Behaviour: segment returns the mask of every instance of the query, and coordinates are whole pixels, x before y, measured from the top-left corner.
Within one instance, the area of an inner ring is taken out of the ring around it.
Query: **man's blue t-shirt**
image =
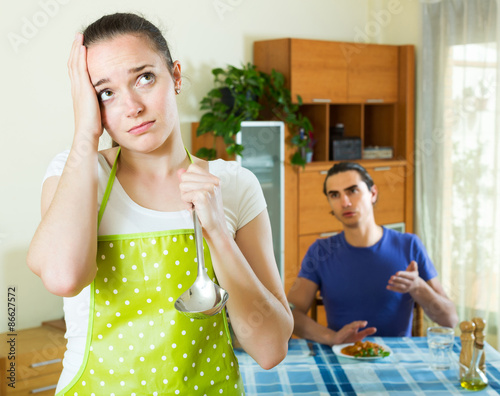
[[[366,320],[369,327],[377,327],[377,336],[411,336],[411,329],[414,301],[409,293],[400,293],[387,290],[388,281],[396,272],[405,270],[412,260],[417,261],[420,278],[427,281],[437,276],[437,272],[420,240],[416,235],[398,232],[384,227],[382,238],[372,247],[353,247],[347,243],[343,232],[326,239],[318,239],[309,249],[304,259],[298,276],[311,280],[318,285],[324,302],[329,328],[338,331],[345,325],[356,320]]]

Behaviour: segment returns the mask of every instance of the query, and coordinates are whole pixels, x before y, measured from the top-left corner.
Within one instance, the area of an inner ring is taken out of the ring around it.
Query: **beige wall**
[[[174,56],[183,64],[184,86],[179,99],[181,125],[187,146],[190,146],[190,122],[199,119],[198,102],[211,87],[212,79],[210,69],[228,64],[238,65],[252,60],[252,44],[255,40],[283,37],[290,37],[345,41],[367,40],[374,42],[393,44],[412,44],[420,41],[420,21],[418,0],[391,1],[341,0],[191,0],[180,1],[83,0],[35,0],[19,2],[0,0],[0,87],[0,167],[1,171],[0,208],[0,319],[0,332],[7,331],[7,286],[16,286],[17,329],[38,326],[41,321],[62,317],[62,299],[47,293],[38,277],[29,271],[25,263],[26,250],[40,218],[39,209],[41,181],[48,163],[54,155],[71,145],[73,124],[72,107],[66,61],[75,31],[103,14],[119,11],[136,11],[163,25]]]

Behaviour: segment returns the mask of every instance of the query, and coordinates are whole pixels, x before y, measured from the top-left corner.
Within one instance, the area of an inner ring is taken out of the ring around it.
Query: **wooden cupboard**
[[[290,53],[288,56],[290,59],[290,77],[292,93],[292,97],[296,98],[297,95],[301,95],[304,103],[345,101],[347,97],[347,64],[343,58],[340,44],[335,42],[319,41],[313,46],[309,40],[293,40],[289,43]]]
[[[398,101],[398,47],[389,45],[366,45],[358,48],[351,46],[351,48],[355,48],[349,57],[348,70],[348,102],[351,103],[393,103]]]
[[[2,373],[0,380],[0,395],[24,396],[35,394],[41,396],[54,395],[56,386],[62,369],[62,360],[66,347],[66,341],[64,337],[64,331],[46,326],[42,326],[10,333],[2,333],[0,339],[1,343],[0,350],[0,369]],[[12,366],[11,372],[15,374],[14,387],[7,385],[12,382],[6,374]]]
[[[283,73],[289,84],[293,100],[300,94],[303,103],[355,103],[368,102],[377,103],[382,102],[386,103],[398,101],[398,47],[394,46],[315,40],[285,38],[273,40],[260,41],[254,42],[254,62],[261,70],[270,72],[273,68]]]

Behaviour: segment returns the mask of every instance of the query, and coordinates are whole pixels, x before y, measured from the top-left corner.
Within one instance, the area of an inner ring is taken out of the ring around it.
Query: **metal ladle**
[[[229,296],[227,291],[216,284],[210,279],[206,271],[204,261],[203,244],[202,229],[196,212],[193,208],[192,214],[193,218],[195,242],[197,254],[198,272],[197,276],[192,286],[181,295],[176,301],[174,305],[177,310],[188,317],[195,319],[204,319],[217,314],[222,310],[226,303]]]

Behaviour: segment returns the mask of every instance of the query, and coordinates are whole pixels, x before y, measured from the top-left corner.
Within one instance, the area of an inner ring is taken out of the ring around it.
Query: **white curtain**
[[[416,230],[423,240],[437,268],[446,291],[456,304],[460,321],[479,316],[487,320],[487,341],[497,348],[500,322],[500,133],[500,100],[498,55],[500,46],[497,0],[422,0],[423,33],[420,82],[417,86],[418,105],[416,143]]]

